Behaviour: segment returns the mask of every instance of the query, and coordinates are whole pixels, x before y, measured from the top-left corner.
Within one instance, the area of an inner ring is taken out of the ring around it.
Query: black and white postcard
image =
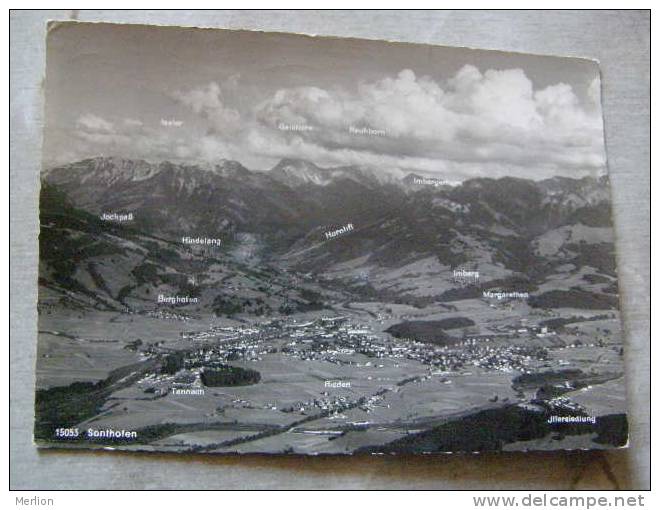
[[[621,448],[628,445],[621,317],[597,61],[582,59],[367,40],[246,31],[72,22],[50,24],[48,32],[44,139],[40,202],[39,321],[34,436],[37,446],[232,454],[388,454]]]

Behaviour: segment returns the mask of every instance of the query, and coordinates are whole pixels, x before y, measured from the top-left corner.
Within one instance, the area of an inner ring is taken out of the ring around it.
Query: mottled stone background
[[[11,393],[11,489],[164,489],[285,489],[289,488],[368,489],[473,489],[650,488],[650,472],[650,13],[643,11],[496,11],[480,12],[458,11],[361,11],[190,11],[13,11],[10,16],[11,128],[10,148],[11,262],[10,352]],[[32,444],[38,249],[38,197],[43,100],[40,87],[44,73],[45,20],[65,19],[254,29],[369,38],[594,58],[601,62],[606,137],[612,188],[626,344],[626,357],[631,438],[630,449],[605,453],[593,452],[411,457],[282,457],[252,456],[238,457],[147,454],[38,451]]]

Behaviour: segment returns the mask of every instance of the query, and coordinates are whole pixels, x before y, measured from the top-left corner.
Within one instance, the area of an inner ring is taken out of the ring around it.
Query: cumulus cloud
[[[356,150],[367,149],[366,139],[347,135],[347,127],[351,125],[368,127],[387,132],[388,144],[373,142],[389,156],[396,155],[488,163],[497,162],[523,166],[540,165],[549,167],[598,168],[604,164],[601,121],[598,109],[583,108],[570,85],[559,83],[537,91],[521,69],[479,71],[475,66],[466,65],[442,86],[428,77],[418,77],[412,70],[402,70],[398,75],[373,82],[360,84],[356,93],[350,94],[313,87],[302,87],[280,90],[258,107],[257,118],[266,125],[274,127],[280,122],[311,125],[317,129],[300,134],[307,142],[327,148],[340,144]]]
[[[191,139],[173,130],[162,129],[145,125],[143,121],[133,118],[124,118],[111,121],[99,115],[93,114],[84,114],[77,119],[72,133],[74,142],[73,146],[69,149],[69,154],[77,154],[78,158],[103,154],[110,154],[125,157],[153,159],[168,159],[172,158],[181,159],[198,156],[197,152]]]
[[[106,120],[101,117],[90,113],[81,115],[77,120],[76,123],[81,130],[94,133],[110,133],[114,132],[114,127],[113,123]]]
[[[87,143],[133,154],[143,151],[146,157],[169,159],[237,159],[245,164],[261,162],[265,168],[284,156],[309,159],[318,164],[351,164],[375,166],[394,172],[418,170],[428,173],[453,172],[457,177],[514,175],[542,178],[557,174],[581,175],[603,171],[604,153],[600,104],[600,82],[596,78],[584,93],[582,102],[570,85],[560,82],[537,90],[522,69],[481,70],[468,64],[450,78],[440,82],[407,69],[374,81],[362,82],[350,90],[338,87],[330,89],[312,85],[282,88],[268,92],[262,89],[260,101],[245,100],[238,75],[226,80],[175,92],[171,97],[203,126],[203,135],[185,130],[175,134],[146,126],[138,119],[106,119],[88,112],[76,121],[77,137]]]
[[[221,88],[215,81],[202,88],[192,89],[188,91],[179,91],[174,94],[174,98],[208,121],[213,129],[218,133],[229,133],[236,129],[240,121],[240,114],[234,109],[226,105],[223,100]]]
[[[138,119],[128,118],[124,118],[123,121],[124,125],[131,127],[139,127],[143,126],[143,122]]]

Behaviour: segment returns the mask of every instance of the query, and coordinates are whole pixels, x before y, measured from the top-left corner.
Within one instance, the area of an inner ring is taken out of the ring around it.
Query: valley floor
[[[490,449],[598,448],[625,445],[625,418],[615,439],[603,440],[601,421],[626,413],[620,336],[617,332],[618,316],[611,312],[563,310],[543,313],[527,309],[524,325],[520,323],[521,309],[489,305],[480,299],[457,301],[454,312],[442,307],[418,309],[406,305],[372,302],[335,304],[331,313],[327,310],[260,319],[207,317],[183,320],[170,320],[148,315],[94,311],[42,314],[40,318],[36,440],[41,446],[104,447],[141,450],[252,453],[343,454],[357,452],[447,451],[476,451]],[[432,320],[450,316],[469,317],[478,325],[468,331],[450,331],[450,341],[421,342],[414,338],[393,338],[384,330],[405,320]],[[201,379],[203,371],[226,366],[259,372],[259,382],[244,385],[206,386]],[[546,423],[552,415],[595,417],[590,427]],[[582,317],[560,333],[536,327],[541,320]],[[487,412],[497,412],[492,419],[514,420],[502,431],[472,424]],[[89,431],[135,431],[134,439],[92,438]],[[452,423],[466,425],[464,441],[456,441],[456,430]],[[61,437],[61,428],[78,429],[78,436]],[[174,370],[163,371],[173,354],[179,364]],[[543,374],[524,380],[525,374]]]

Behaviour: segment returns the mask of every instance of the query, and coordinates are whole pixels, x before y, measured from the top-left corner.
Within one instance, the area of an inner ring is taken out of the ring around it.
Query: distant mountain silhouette
[[[341,267],[351,267],[351,274],[374,269],[395,275],[398,268],[431,258],[447,270],[467,264],[487,264],[502,277],[521,275],[538,284],[561,267],[572,264],[578,272],[582,267],[612,277],[615,269],[607,179],[590,178],[574,179],[559,177],[538,181],[507,177],[470,179],[457,186],[412,185],[414,178],[423,178],[413,173],[401,180],[378,179],[376,170],[359,167],[322,168],[304,160],[284,159],[268,172],[251,171],[235,161],[223,161],[214,165],[159,163],[113,158],[95,158],[51,169],[44,174],[45,190],[57,190],[74,207],[96,217],[103,212],[134,212],[133,229],[177,244],[183,235],[217,236],[229,243],[249,238],[261,246],[264,260],[276,267],[286,267],[323,275]],[[351,232],[328,241],[323,233],[350,223],[355,226]]]

